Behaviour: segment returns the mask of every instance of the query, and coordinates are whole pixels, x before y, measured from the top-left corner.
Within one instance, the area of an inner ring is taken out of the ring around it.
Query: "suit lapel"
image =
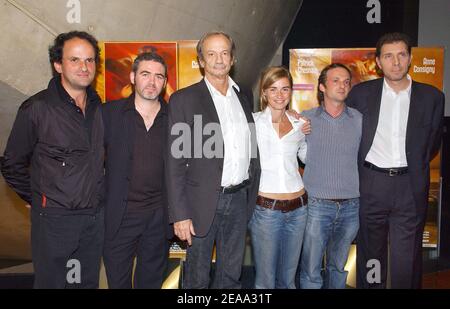
[[[133,153],[134,144],[135,128],[135,115],[134,98],[134,94],[127,99],[125,104],[124,104],[122,112],[123,112],[123,115],[122,120],[123,118],[124,137],[127,144],[128,153],[131,154]]]
[[[252,123],[254,122],[252,114],[252,112],[249,107],[250,107],[250,103],[248,102],[247,97],[240,92],[234,87],[233,88],[238,98],[246,117],[248,123]]]
[[[361,105],[366,107],[361,110],[361,111],[366,119],[363,126],[363,140],[361,144],[361,156],[363,161],[372,146],[376,131],[377,131],[378,121],[380,117],[381,95],[383,91],[383,80],[381,77],[368,92],[365,93],[366,97],[361,98],[366,101],[366,105]]]
[[[252,113],[251,105],[247,98],[243,93],[238,91],[233,86],[233,89],[238,97],[241,105],[246,117],[247,121],[249,124],[251,142],[251,162],[250,160],[251,165],[249,168],[249,173],[250,179],[254,177],[256,172],[252,169],[254,168],[259,169],[259,153],[257,143],[256,130]]]
[[[199,85],[200,87],[200,92],[203,98],[202,103],[206,113],[209,118],[208,121],[216,122],[219,123],[219,118],[212,99],[211,95],[207,86],[203,78]],[[237,96],[245,114],[247,121],[250,123],[254,122],[253,120],[252,111],[249,109],[250,105],[247,99],[247,97],[240,92],[234,87],[233,88]]]
[[[408,117],[406,135],[406,152],[408,152],[408,145],[413,141],[410,139],[414,138],[413,131],[413,129],[414,125],[420,123],[420,116],[422,115],[420,102],[421,102],[420,97],[420,95],[417,90],[417,84],[413,81],[412,80],[411,90],[409,110]]]
[[[374,92],[370,95],[369,100],[369,118],[370,122],[369,129],[369,136],[371,141],[373,141],[376,131],[378,125],[381,103],[382,97],[383,83],[383,79],[380,79],[380,83],[375,87]]]
[[[201,94],[202,98],[200,101],[203,106],[205,113],[206,119],[203,120],[206,122],[220,123],[218,115],[212,98],[208,88],[204,79],[199,83],[200,89],[200,96]]]

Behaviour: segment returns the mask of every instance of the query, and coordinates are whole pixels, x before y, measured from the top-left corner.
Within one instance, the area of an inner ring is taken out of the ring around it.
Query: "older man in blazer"
[[[186,240],[188,244],[184,281],[184,288],[210,288],[209,277],[213,246],[216,245],[216,259],[215,276],[211,286],[216,288],[239,288],[242,263],[244,253],[247,222],[251,215],[255,204],[260,172],[252,114],[252,102],[231,78],[229,73],[234,61],[235,46],[231,36],[222,32],[212,32],[204,35],[197,45],[198,58],[204,73],[204,79],[198,83],[174,93],[169,100],[169,134],[168,179],[169,213],[170,221],[174,223],[175,234],[182,240]]]
[[[353,88],[348,97],[347,104],[358,109],[363,115],[363,131],[359,154],[360,188],[360,229],[357,241],[357,287],[362,288],[385,288],[387,281],[387,257],[389,244],[391,288],[420,288],[422,276],[422,237],[426,216],[430,178],[429,162],[437,153],[440,147],[443,122],[444,98],[443,93],[431,86],[413,81],[407,73],[411,62],[411,46],[408,36],[400,33],[389,33],[379,39],[376,49],[376,62],[384,74],[384,78],[359,84]]]

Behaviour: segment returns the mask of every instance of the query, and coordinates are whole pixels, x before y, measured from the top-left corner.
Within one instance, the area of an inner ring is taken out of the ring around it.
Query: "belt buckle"
[[[398,175],[398,170],[394,169],[389,169],[389,176],[392,176],[390,177]]]
[[[280,209],[281,212],[284,213],[288,212],[291,210],[289,209],[285,209],[288,208],[288,202],[287,202],[283,200],[281,201],[282,200],[277,200],[276,203],[280,203],[281,204]]]

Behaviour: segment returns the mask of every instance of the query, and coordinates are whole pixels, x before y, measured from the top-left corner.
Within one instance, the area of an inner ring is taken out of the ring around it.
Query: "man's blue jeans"
[[[256,271],[255,288],[260,289],[272,289],[276,288],[291,289],[295,289],[295,276],[301,251],[304,229],[305,231],[307,212],[306,205],[289,212],[285,212],[269,209],[256,205],[254,213],[249,225],[252,243],[254,260]]]
[[[329,200],[310,197],[308,203],[308,215],[305,233],[303,243],[303,248],[300,265],[301,270],[300,275],[300,287],[304,289],[318,289],[322,288],[339,289],[343,289],[346,285],[347,273],[344,269],[347,260],[350,247],[359,229],[359,198],[350,199],[343,202],[336,202]],[[326,267],[323,279],[321,272],[323,258],[326,251]]]
[[[208,234],[204,237],[192,237],[192,246],[187,248],[187,255],[185,269],[184,288],[189,289],[205,289],[210,287],[217,289],[237,289],[241,288],[241,284],[240,279],[245,249],[245,244],[247,228],[247,189],[243,188],[237,192],[229,194],[220,193],[215,216]],[[216,246],[216,262],[215,273],[211,286],[210,283],[210,268],[214,242]]]

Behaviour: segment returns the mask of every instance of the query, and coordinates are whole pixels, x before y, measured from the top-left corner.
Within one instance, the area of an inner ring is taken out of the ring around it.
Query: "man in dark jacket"
[[[411,42],[408,36],[402,33],[387,33],[379,39],[376,48],[376,63],[383,72],[383,78],[358,84],[351,90],[346,103],[363,113],[363,128],[359,154],[360,200],[360,228],[357,240],[357,288],[387,288],[389,269],[391,288],[402,289],[420,288],[422,281],[422,240],[427,211],[430,180],[430,162],[440,149],[442,134],[445,101],[444,94],[434,87],[414,81],[407,73],[411,64]]]
[[[174,223],[174,232],[182,240],[186,240],[188,244],[184,282],[184,288],[240,288],[241,269],[244,256],[247,224],[252,215],[259,186],[260,166],[257,154],[256,136],[252,114],[252,101],[230,77],[229,73],[234,62],[235,45],[231,36],[222,32],[211,32],[204,35],[197,45],[197,53],[200,64],[204,72],[204,79],[198,83],[175,92],[171,97],[169,103],[168,120],[170,132],[169,139],[170,152],[167,165],[170,221]],[[214,280],[210,286],[210,266],[214,242],[217,249]]]
[[[163,59],[157,53],[141,53],[135,60],[129,77],[134,87],[134,92],[129,98],[107,103],[102,107],[105,127],[106,171],[107,191],[105,205],[105,223],[106,227],[104,259],[109,288],[132,288],[132,281],[135,288],[161,288],[168,257],[168,245],[169,229],[164,176],[167,142],[167,106],[160,96],[167,82],[167,67]],[[136,269],[132,280],[133,261],[136,256]]]
[[[32,255],[35,274],[34,288],[97,288],[98,286],[103,237],[103,212],[99,206],[103,189],[103,157],[103,124],[99,107],[101,103],[97,94],[90,86],[95,76],[99,53],[98,41],[86,32],[73,31],[58,35],[49,50],[50,62],[55,73],[47,88],[26,100],[20,107],[7,144],[2,165],[2,173],[6,181],[19,196],[31,206],[31,224]]]

